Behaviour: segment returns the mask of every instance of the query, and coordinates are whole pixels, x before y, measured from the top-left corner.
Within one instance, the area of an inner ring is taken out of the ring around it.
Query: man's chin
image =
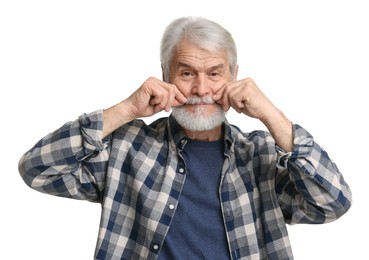
[[[202,111],[202,112],[198,110],[194,113],[188,112],[184,107],[172,108],[172,115],[181,126],[185,129],[192,131],[205,131],[212,130],[224,123],[225,119],[225,112],[219,109],[212,113],[206,111]]]

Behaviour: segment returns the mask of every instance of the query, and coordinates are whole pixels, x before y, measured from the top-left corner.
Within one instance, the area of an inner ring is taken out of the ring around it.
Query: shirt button
[[[184,168],[180,168],[179,171],[180,173],[184,173]]]
[[[169,207],[169,209],[173,210],[174,209],[174,205],[172,204],[170,204]]]
[[[153,248],[154,250],[158,250],[159,249],[159,245],[155,244],[154,243]]]

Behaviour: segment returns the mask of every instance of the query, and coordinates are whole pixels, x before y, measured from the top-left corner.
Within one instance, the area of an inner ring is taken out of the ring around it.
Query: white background
[[[240,71],[239,78],[252,77],[273,102],[293,121],[307,128],[336,162],[353,191],[354,203],[349,212],[337,221],[326,225],[301,225],[289,226],[290,237],[296,259],[363,259],[367,254],[368,215],[366,210],[368,197],[368,128],[369,42],[368,38],[369,10],[365,1],[191,1],[68,1],[8,1],[0,2],[0,34],[1,144],[1,210],[0,217],[1,259],[62,259],[75,260],[92,259],[99,225],[100,205],[41,194],[27,187],[19,176],[17,165],[20,156],[46,134],[83,113],[109,107],[127,97],[149,76],[161,77],[159,58],[159,44],[162,32],[168,23],[179,16],[198,15],[215,20],[231,31],[238,46]],[[228,117],[229,121],[237,124],[246,131],[265,127],[253,119],[231,112]]]

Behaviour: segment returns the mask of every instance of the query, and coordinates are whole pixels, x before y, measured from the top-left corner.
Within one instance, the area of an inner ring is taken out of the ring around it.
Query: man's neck
[[[184,128],[185,135],[189,138],[194,140],[205,141],[215,141],[219,140],[222,136],[223,135],[222,130],[222,126],[219,126],[215,128],[215,129],[203,131],[193,131],[185,129]]]

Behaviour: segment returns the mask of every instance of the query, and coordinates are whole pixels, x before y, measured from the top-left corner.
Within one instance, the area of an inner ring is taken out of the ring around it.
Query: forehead
[[[217,52],[211,52],[200,47],[194,44],[187,41],[183,41],[176,47],[173,54],[172,65],[178,66],[179,65],[185,64],[193,66],[197,65],[204,66],[213,66],[216,64],[222,64],[227,65],[227,54],[225,50],[215,51]]]

